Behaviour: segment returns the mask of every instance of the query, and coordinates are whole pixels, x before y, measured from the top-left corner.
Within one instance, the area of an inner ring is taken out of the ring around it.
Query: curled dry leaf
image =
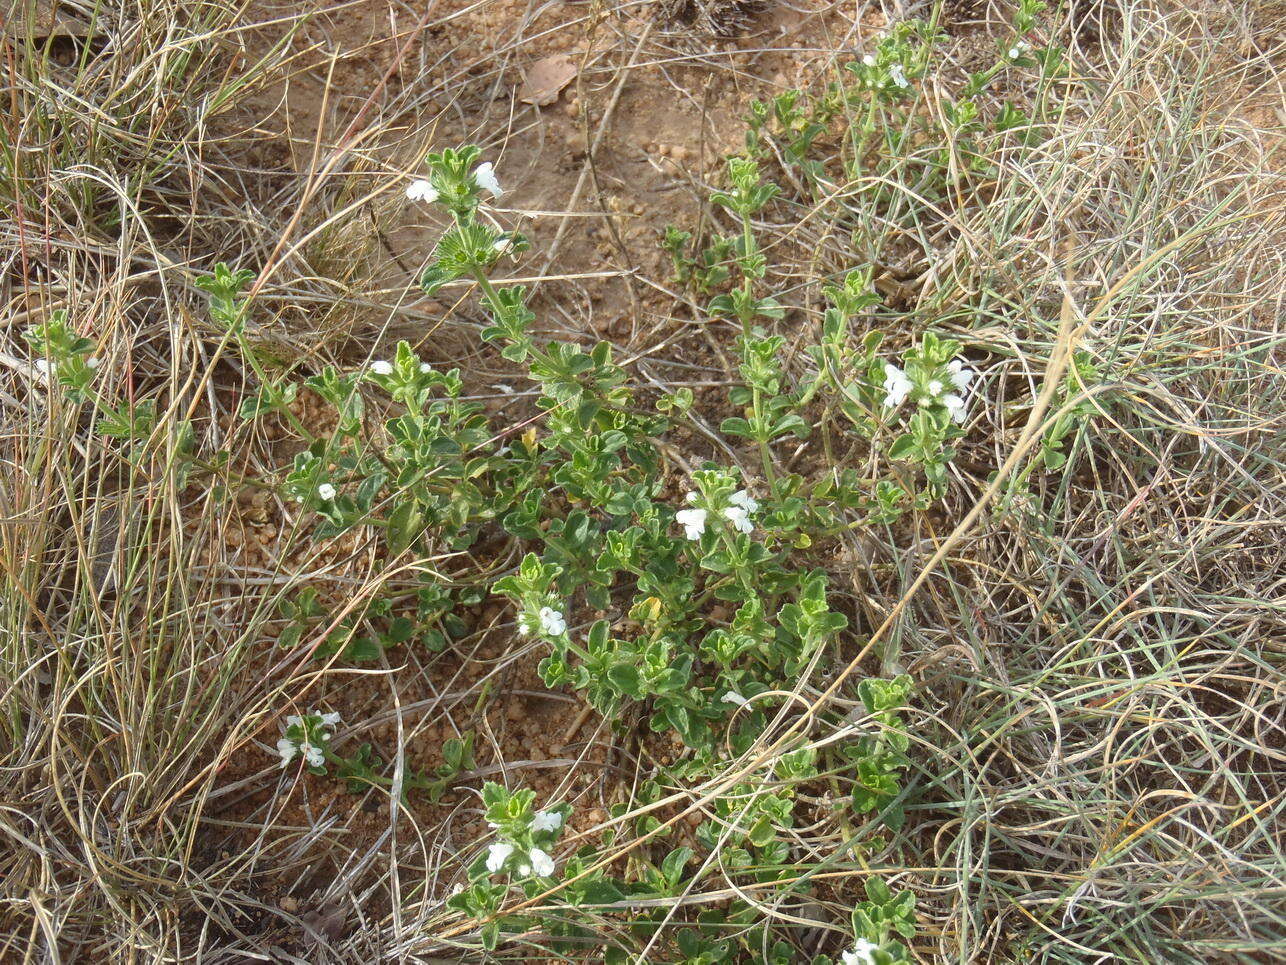
[[[534,62],[525,72],[525,80],[518,93],[519,98],[522,102],[540,106],[551,104],[556,100],[563,89],[577,75],[577,67],[569,56],[562,54],[542,58]]]
[[[301,921],[308,937],[315,941],[323,939],[330,942],[341,941],[348,932],[348,912],[342,904],[330,903],[303,915]]]

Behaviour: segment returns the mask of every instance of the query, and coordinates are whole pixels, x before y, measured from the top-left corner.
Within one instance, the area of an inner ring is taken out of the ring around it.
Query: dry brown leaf
[[[319,909],[311,911],[302,916],[301,921],[309,938],[314,940],[323,939],[333,942],[342,940],[347,933],[348,912],[342,904],[332,903]]]
[[[527,70],[524,82],[517,95],[522,102],[540,106],[551,104],[556,100],[563,89],[577,75],[577,67],[568,55],[558,54],[536,60]]]

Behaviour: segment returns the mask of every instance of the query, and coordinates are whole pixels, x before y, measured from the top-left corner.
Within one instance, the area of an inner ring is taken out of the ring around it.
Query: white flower
[[[518,622],[518,631],[521,636],[526,636],[530,634],[530,629],[525,620],[521,619]]]
[[[894,64],[889,69],[889,73],[891,78],[897,87],[904,89],[908,89],[911,85],[904,73],[903,67],[899,64]]]
[[[700,539],[706,525],[707,511],[703,509],[686,509],[675,513],[675,521],[684,527],[686,539],[694,541]]]
[[[486,868],[491,874],[499,871],[515,849],[513,845],[506,842],[500,842],[489,846]]]
[[[966,416],[966,407],[964,399],[957,395],[953,394],[948,394],[942,400],[953,420],[958,423],[962,423]]]
[[[969,386],[976,374],[973,370],[965,367],[959,359],[953,359],[947,366],[950,380],[958,390],[963,391]]]
[[[91,370],[95,370],[101,365],[101,359],[97,357],[91,357],[86,360],[86,366]]]
[[[722,696],[721,701],[734,704],[738,706],[745,706],[748,702],[747,698],[731,690]]]
[[[390,376],[393,372],[393,367],[390,362],[383,360],[379,360],[371,363],[370,367],[371,371],[378,375],[385,376]]]
[[[317,494],[319,498],[325,501],[331,500],[336,496],[337,490],[331,483],[321,483],[317,489]]]
[[[493,164],[489,162],[483,162],[473,172],[472,177],[475,184],[480,188],[488,191],[495,197],[502,197],[503,191],[495,174]]]
[[[1009,48],[1008,57],[1015,60],[1019,57],[1021,52],[1017,47]]]
[[[299,745],[299,749],[310,767],[321,767],[325,760],[324,753],[321,747],[315,745],[306,741]]]
[[[913,385],[904,372],[897,366],[891,363],[886,363],[883,387],[886,392],[884,403],[886,407],[895,408],[903,402],[912,390]]]
[[[49,375],[54,371],[55,367],[54,363],[48,359],[40,358],[33,360],[33,365],[38,374],[39,378],[43,381],[47,381]]]
[[[566,632],[566,622],[562,613],[547,606],[539,610],[539,616],[541,631],[549,636],[559,636]]]
[[[329,712],[320,715],[323,726],[333,728],[341,722],[341,715],[337,712]]]
[[[429,374],[432,370],[432,366],[426,362],[422,362],[419,366],[419,372],[423,374]]]
[[[282,767],[286,766],[293,758],[297,751],[295,744],[287,738],[283,737],[277,741],[277,751],[282,759]]]
[[[518,867],[518,872],[521,877],[528,877],[531,873],[531,866],[528,864],[523,864]]]
[[[563,821],[563,817],[561,813],[556,811],[539,811],[534,814],[530,827],[534,831],[553,831],[561,827]]]
[[[698,493],[689,491],[685,496],[685,501],[691,504],[695,504],[698,501],[699,497]]]
[[[433,203],[438,199],[439,193],[427,179],[417,179],[406,188],[406,198],[411,201],[422,201],[428,203]]]
[[[737,530],[748,535],[753,529],[753,525],[746,510],[739,506],[730,506],[723,511],[723,515],[728,519]]]
[[[936,397],[942,393],[943,389],[943,385],[941,381],[937,380],[931,380],[927,386],[927,391],[931,396]]]
[[[453,896],[461,893],[464,891],[464,887],[463,883],[457,882],[452,888],[451,893]]]
[[[513,247],[513,240],[509,235],[501,234],[493,244],[493,250],[503,255]]]
[[[286,718],[286,725],[288,728],[302,724],[302,717],[299,715],[288,715]]]
[[[759,506],[758,502],[743,489],[736,492],[729,499],[730,504],[741,507],[749,514],[753,514],[758,510]]]
[[[873,961],[873,953],[880,947],[864,938],[857,938],[852,950],[843,952],[841,957],[842,965],[870,965]]]
[[[554,873],[555,867],[554,861],[546,852],[539,848],[532,848],[529,854],[532,867],[537,875],[541,877],[549,877]]]
[[[876,63],[876,59],[873,55],[868,53],[869,54],[864,55],[862,59],[863,64],[869,67],[873,67]]]

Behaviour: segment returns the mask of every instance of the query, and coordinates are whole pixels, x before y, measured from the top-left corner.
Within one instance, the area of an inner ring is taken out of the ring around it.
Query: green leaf
[[[890,448],[888,454],[890,459],[903,459],[908,458],[914,454],[917,448],[916,441],[913,435],[909,433],[904,433],[896,439]]]
[[[343,655],[345,660],[353,662],[369,662],[379,659],[382,652],[382,648],[377,640],[369,637],[360,637],[350,643],[345,649]]]
[[[633,665],[618,662],[609,668],[608,675],[618,691],[624,695],[638,700],[642,695],[642,681],[638,670]]]
[[[393,510],[388,519],[386,536],[391,554],[397,556],[410,547],[424,527],[424,519],[419,505],[413,499],[406,499]]]

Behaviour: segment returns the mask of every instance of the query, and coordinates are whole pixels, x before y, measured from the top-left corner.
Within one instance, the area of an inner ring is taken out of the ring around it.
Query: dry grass
[[[1147,3],[1099,4],[1105,46],[1077,50],[1079,33],[1056,21],[1078,72],[1046,94],[1054,135],[1033,154],[1004,156],[987,199],[949,197],[922,209],[908,183],[904,218],[875,220],[845,192],[773,223],[782,289],[805,311],[820,276],[901,245],[915,301],[883,319],[895,343],[930,325],[954,332],[981,358],[990,398],[956,464],[947,512],[856,539],[834,571],[851,611],[876,628],[905,600],[862,670],[907,669],[917,680],[908,824],[882,850],[855,858],[839,846],[856,832],[843,820],[799,832],[800,870],[828,887],[812,907],[766,904],[769,919],[820,923],[803,931],[808,950],[835,949],[853,887],[876,869],[919,894],[923,961],[1266,961],[1286,954],[1286,689],[1286,451],[1281,180],[1270,162],[1282,100],[1276,39],[1255,32],[1253,15],[1161,18]],[[291,531],[257,570],[228,559],[245,535],[241,511],[275,507],[241,485],[281,464],[270,435],[230,425],[227,409],[253,376],[235,348],[207,328],[193,278],[218,260],[271,269],[257,293],[254,338],[275,365],[308,367],[342,352],[370,354],[374,329],[423,319],[386,274],[379,237],[366,229],[429,131],[398,125],[423,105],[406,93],[389,94],[334,155],[317,148],[313,175],[269,184],[250,163],[253,136],[218,132],[218,121],[268,73],[293,66],[286,44],[244,69],[229,69],[243,8],[153,0],[72,40],[7,29],[0,135],[0,644],[0,936],[0,960],[135,961],[285,959],[287,945],[307,960],[458,959],[477,946],[440,902],[459,843],[379,798],[383,833],[350,847],[351,827],[333,813],[296,826],[275,805],[282,778],[262,751],[278,716],[342,677],[280,659],[271,648],[277,603],[304,580],[326,579],[354,604],[387,579],[360,543],[323,551]],[[20,332],[60,307],[98,344],[108,390],[121,398],[154,400],[163,418],[129,457],[38,378]],[[1054,404],[1095,407],[1067,442],[1068,466],[1053,474],[1019,458],[971,527],[953,533],[1016,447],[1057,345],[1062,306],[1071,304],[1103,381]],[[311,869],[322,852],[334,873],[302,916],[263,901],[262,880],[283,869]],[[731,777],[673,791],[680,808],[699,812]],[[691,375],[658,352],[638,358],[639,370],[670,384]],[[495,76],[478,69],[469,88],[457,74],[430,91],[438,101],[484,88]],[[714,906],[739,889],[712,876],[683,907]],[[824,672],[800,682],[797,695],[816,708],[839,684]],[[483,685],[472,681],[415,711],[474,704]],[[372,717],[416,728],[394,689]],[[729,770],[749,774],[780,749],[779,733]],[[859,219],[858,243],[829,230],[837,214]],[[251,819],[227,821],[228,807],[259,793]],[[439,331],[437,345],[470,345],[471,329]],[[181,479],[189,421],[200,461]],[[504,118],[483,112],[484,136],[501,138]],[[534,935],[509,957],[530,960],[543,943]],[[622,920],[604,915],[603,935],[618,934]],[[524,654],[502,654],[493,677]]]

